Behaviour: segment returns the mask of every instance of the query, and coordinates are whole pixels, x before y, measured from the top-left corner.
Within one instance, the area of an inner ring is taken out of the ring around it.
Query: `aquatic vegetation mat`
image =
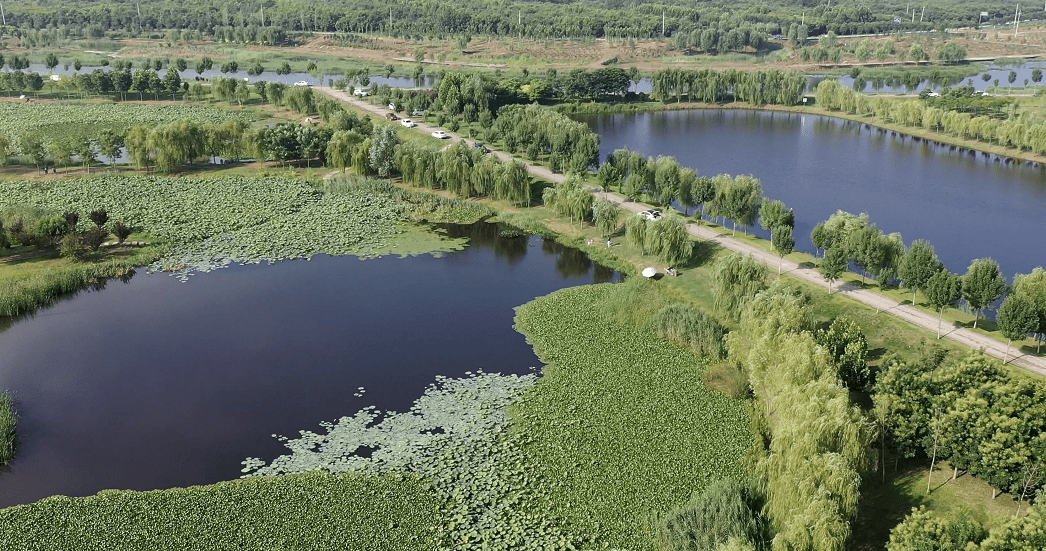
[[[56,212],[74,210],[83,213],[104,207],[111,218],[147,232],[171,246],[171,251],[150,269],[174,270],[183,278],[194,272],[204,272],[234,264],[258,263],[310,257],[316,254],[374,256],[394,251],[397,236],[404,233],[410,217],[404,206],[389,195],[362,186],[346,186],[331,194],[318,191],[305,180],[277,177],[255,177],[177,178],[150,176],[107,175],[91,178],[39,182],[25,181],[0,182],[0,210],[16,205],[39,207]],[[432,239],[430,245],[441,251],[460,248],[460,241]],[[79,224],[85,227],[91,222],[83,219]]]
[[[308,473],[284,477],[258,477],[203,486],[144,492],[107,490],[91,497],[75,498],[56,496],[32,504],[0,509],[0,548],[24,551],[154,551],[261,549],[298,550],[357,549],[379,551],[423,551],[434,548],[427,541],[438,521],[433,496],[415,476]]]
[[[218,124],[231,120],[252,121],[251,113],[206,105],[183,103],[169,104],[114,103],[96,102],[74,103],[25,103],[0,101],[0,120],[4,121],[3,132],[11,139],[28,132],[38,133],[42,136],[93,135],[103,128],[121,130],[138,125],[153,127],[184,119]]]
[[[549,487],[536,480],[532,467],[521,453],[519,437],[510,435],[506,407],[535,382],[536,377],[479,373],[463,379],[441,378],[418,399],[408,413],[380,412],[371,407],[332,423],[322,423],[327,433],[301,432],[299,438],[283,440],[292,453],[278,458],[268,464],[254,457],[244,461],[244,471],[253,475],[272,475],[320,470],[334,473],[349,472],[381,474],[407,471],[421,475],[438,501],[442,520],[432,535],[443,549],[569,549],[591,538],[571,534],[546,515],[541,514],[540,503],[548,499]]]
[[[542,380],[513,407],[513,431],[525,436],[523,452],[540,468],[539,474],[554,490],[548,503],[550,515],[563,518],[582,531],[598,531],[611,546],[632,549],[654,549],[653,521],[714,481],[742,476],[740,460],[751,444],[750,425],[744,403],[707,388],[702,381],[706,360],[658,337],[642,323],[620,320],[605,307],[628,297],[648,282],[634,280],[615,285],[607,284],[564,289],[517,308],[516,327],[527,336],[539,357],[547,363]]]

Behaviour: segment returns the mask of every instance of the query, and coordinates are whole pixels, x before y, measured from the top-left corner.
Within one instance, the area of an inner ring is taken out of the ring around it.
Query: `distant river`
[[[856,213],[866,212],[885,233],[900,232],[907,244],[916,239],[928,239],[951,270],[964,273],[973,258],[992,257],[999,261],[1007,278],[1046,263],[1046,170],[1028,163],[1018,165],[993,155],[977,153],[896,134],[858,123],[821,116],[750,110],[693,110],[664,112],[575,116],[601,135],[601,157],[623,146],[650,155],[669,155],[702,174],[751,174],[761,179],[766,197],[780,199],[795,210],[797,249],[813,252],[809,236],[813,226],[840,209]]]

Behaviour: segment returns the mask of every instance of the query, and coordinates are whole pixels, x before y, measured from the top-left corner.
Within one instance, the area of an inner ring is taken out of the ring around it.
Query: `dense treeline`
[[[532,184],[530,176],[523,164],[515,160],[508,163],[501,162],[496,156],[468,146],[467,142],[462,141],[443,149],[407,142],[395,146],[394,160],[397,171],[402,175],[404,182],[429,189],[445,189],[460,197],[489,197],[522,206],[529,206],[532,200]]]
[[[1046,453],[1046,384],[1032,379],[1012,376],[994,360],[979,352],[974,352],[956,361],[943,362],[943,354],[931,354],[921,360],[909,362],[890,361],[876,379],[874,403],[886,431],[886,445],[903,456],[923,455],[933,461],[948,461],[953,467],[953,478],[962,470],[990,483],[994,488],[1013,494],[1020,501],[1032,500],[1046,478],[1043,462]]]
[[[1013,116],[1002,118],[947,109],[947,103],[942,107],[936,107],[925,101],[915,99],[893,100],[878,96],[870,97],[859,93],[839,84],[836,80],[828,79],[819,84],[816,93],[816,101],[823,108],[858,115],[873,116],[885,122],[902,124],[911,127],[919,127],[947,134],[962,139],[972,139],[1032,152],[1042,155],[1046,154],[1046,122],[1030,116]]]
[[[855,215],[839,210],[827,220],[816,225],[811,233],[811,239],[815,247],[825,251],[820,269],[830,287],[852,263],[860,269],[862,276],[870,275],[878,281],[881,291],[893,282],[903,284],[912,294],[912,304],[917,303],[918,293],[922,291],[928,304],[939,313],[938,339],[940,336],[940,320],[946,308],[955,306],[961,300],[975,313],[974,328],[984,310],[989,309],[1010,290],[1009,294],[998,310],[998,328],[1008,341],[1022,341],[1032,332],[1040,344],[1046,337],[1046,272],[1040,266],[1028,274],[1017,274],[1009,287],[997,262],[989,258],[974,259],[964,275],[952,274],[938,258],[931,244],[924,240],[916,240],[906,247],[899,233],[884,234],[865,214]]]
[[[935,513],[923,507],[916,509],[900,524],[891,531],[887,551],[909,551],[915,549],[932,549],[942,551],[1034,551],[1046,548],[1046,520],[1041,504],[1030,508],[1028,515],[1011,517],[989,530],[985,529],[976,518],[961,508],[946,514]]]
[[[739,328],[726,335],[730,359],[744,368],[757,404],[753,411],[760,436],[753,464],[754,473],[766,483],[766,511],[774,528],[773,548],[836,551],[842,549],[850,534],[850,522],[856,514],[862,475],[868,469],[869,445],[875,430],[858,407],[850,403],[849,392],[840,382],[840,372],[827,347],[820,345],[811,329],[807,301],[803,294],[779,281],[767,287],[764,267],[738,253],[716,261],[712,282],[713,294],[736,297],[720,306],[730,308],[724,312],[740,319]]]
[[[846,2],[808,6],[746,2],[728,7],[672,1],[659,4],[635,4],[609,0],[589,2],[538,3],[521,1],[501,3],[475,1],[452,4],[431,0],[420,2],[403,0],[312,3],[295,0],[272,3],[251,1],[230,5],[207,1],[185,6],[154,0],[137,4],[128,1],[70,2],[55,6],[38,3],[17,3],[6,7],[5,18],[18,36],[31,36],[35,44],[46,44],[71,37],[101,38],[108,33],[153,35],[171,40],[204,34],[226,41],[280,44],[287,32],[312,31],[347,33],[377,32],[402,37],[469,35],[522,36],[533,38],[650,38],[685,36],[693,44],[695,30],[699,44],[706,30],[724,35],[715,46],[736,44],[744,31],[766,35],[785,34],[801,23],[811,37],[831,31],[841,35],[979,25],[979,12],[989,11],[988,23],[1012,19],[1012,5],[1000,2],[976,3],[960,0],[929,6],[916,18],[902,1],[871,6]],[[1038,17],[1037,12],[1029,11],[1027,17]]]
[[[599,154],[599,136],[591,131],[586,124],[572,120],[554,109],[534,104],[506,106],[497,113],[497,117],[487,136],[492,141],[503,141],[507,153],[514,154],[521,151],[533,160],[542,155],[548,155],[550,167],[555,172],[584,172],[598,164]]]
[[[652,96],[666,103],[673,97],[678,101],[682,101],[684,96],[690,101],[699,101],[708,103],[723,102],[729,99],[747,102],[757,105],[769,104],[794,105],[801,103],[806,84],[806,78],[800,73],[775,70],[745,71],[734,70],[718,71],[707,69],[696,70],[666,69],[656,72],[652,77]]]

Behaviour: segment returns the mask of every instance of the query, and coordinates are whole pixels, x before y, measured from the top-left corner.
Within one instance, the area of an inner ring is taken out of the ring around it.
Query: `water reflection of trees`
[[[542,239],[542,250],[545,254],[556,257],[555,262],[556,268],[558,273],[565,278],[580,277],[586,276],[592,268],[594,263],[591,260],[584,252],[578,249],[565,246],[549,238]]]
[[[513,265],[526,255],[528,246],[528,238],[526,234],[510,226],[499,223],[489,223],[481,221],[471,224],[438,224],[450,238],[468,238],[470,247],[493,250],[496,257],[505,259],[508,265]]]
[[[16,324],[24,320],[33,319],[39,313],[55,306],[63,302],[71,300],[77,297],[80,293],[101,291],[106,288],[110,279],[115,279],[127,284],[137,274],[133,268],[123,274],[112,278],[98,278],[85,283],[83,287],[74,291],[49,297],[45,303],[37,305],[27,312],[17,316],[4,317],[0,315],[0,334]]]

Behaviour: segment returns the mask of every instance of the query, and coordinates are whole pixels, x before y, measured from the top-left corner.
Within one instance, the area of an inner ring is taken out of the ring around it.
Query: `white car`
[[[410,119],[402,119],[401,122],[402,125],[409,128],[417,127],[417,123],[416,123]]]
[[[298,87],[308,87],[311,85],[306,81],[298,81],[293,84],[293,86]]]
[[[424,110],[414,109],[411,113],[412,118],[413,117],[421,117],[425,115],[425,111]]]
[[[639,213],[639,216],[647,220],[660,220],[663,216],[661,211],[652,209],[645,211]]]
[[[356,96],[361,97],[368,97],[370,94],[370,92],[366,90],[361,89],[357,89],[352,93]]]
[[[436,130],[431,133],[432,137],[439,139],[446,139],[450,138],[449,134],[448,134],[444,131],[440,130]]]
[[[396,105],[395,103],[391,103],[387,106],[389,110],[396,111]]]
[[[927,94],[928,97],[940,97],[940,94],[932,91]]]

